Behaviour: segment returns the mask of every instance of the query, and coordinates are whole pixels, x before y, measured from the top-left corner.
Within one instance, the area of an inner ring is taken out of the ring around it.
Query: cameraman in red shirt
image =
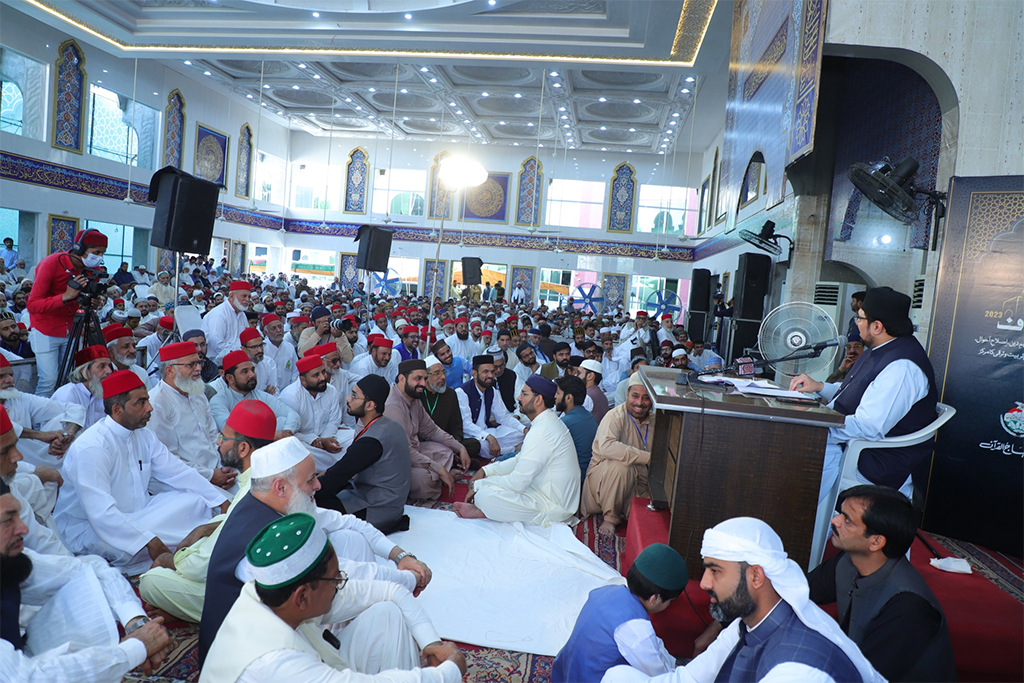
[[[85,269],[98,271],[103,265],[103,258],[108,242],[107,237],[96,229],[78,231],[71,250],[48,255],[36,267],[36,281],[32,288],[27,304],[31,322],[30,343],[36,355],[38,379],[36,395],[49,397],[56,388],[60,360],[70,341],[69,337],[78,305],[78,298],[88,281]]]

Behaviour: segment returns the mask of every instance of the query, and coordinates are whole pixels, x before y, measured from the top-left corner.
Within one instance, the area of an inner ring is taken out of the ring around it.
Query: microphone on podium
[[[812,344],[804,345],[804,349],[820,351],[833,346],[844,347],[847,342],[847,338],[841,335],[833,339]]]

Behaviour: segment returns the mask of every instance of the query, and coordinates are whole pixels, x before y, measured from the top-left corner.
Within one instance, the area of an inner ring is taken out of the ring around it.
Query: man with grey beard
[[[126,369],[131,370],[141,378],[148,388],[151,388],[152,382],[147,373],[137,363],[136,341],[131,330],[118,323],[111,323],[102,329],[104,338],[113,366],[114,371]]]
[[[233,468],[220,466],[220,455],[215,445],[218,429],[211,412],[209,403],[204,394],[204,384],[201,379],[201,364],[195,344],[191,340],[162,346],[159,351],[161,380],[149,395],[153,410],[149,427],[168,450],[215,485],[230,491],[234,487],[237,473]]]
[[[445,367],[436,356],[431,355],[426,358],[427,378],[425,389],[419,400],[423,402],[428,413],[435,424],[462,444],[471,458],[471,469],[479,467],[479,461],[472,463],[472,459],[478,459],[481,445],[479,440],[464,437],[462,415],[458,400],[454,390],[448,391]]]
[[[269,313],[262,317],[261,323],[263,334],[266,341],[264,349],[265,357],[273,361],[277,368],[277,376],[271,383],[278,387],[285,387],[292,383],[298,377],[295,365],[298,359],[295,347],[291,342],[285,340],[285,330],[281,319],[277,314]]]
[[[83,431],[104,418],[102,381],[114,371],[106,346],[94,345],[83,349],[76,354],[74,360],[75,368],[69,376],[69,382],[56,390],[50,398],[65,403],[79,404],[86,410]]]

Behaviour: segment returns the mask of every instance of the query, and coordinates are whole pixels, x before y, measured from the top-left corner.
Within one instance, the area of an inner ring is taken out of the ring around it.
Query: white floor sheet
[[[452,512],[407,506],[405,511],[410,517],[410,531],[391,534],[389,538],[427,564],[433,573],[432,582],[418,598],[442,638],[475,645],[550,656],[556,655],[569,637],[577,617],[590,591],[602,585],[624,584],[626,580],[579,542],[567,524],[546,527],[459,518]]]

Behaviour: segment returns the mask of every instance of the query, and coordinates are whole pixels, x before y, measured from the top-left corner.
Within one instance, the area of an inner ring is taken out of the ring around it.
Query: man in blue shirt
[[[585,409],[582,405],[586,397],[586,390],[583,383],[579,378],[567,374],[555,380],[557,391],[555,396],[556,410],[562,413],[561,420],[569,430],[576,449],[581,475],[581,482],[585,477],[592,455],[592,449],[598,426],[591,412]]]
[[[435,356],[441,362],[445,369],[446,373],[446,384],[449,388],[456,389],[466,382],[468,374],[466,370],[465,360],[460,357],[455,357],[447,342],[442,339],[436,342],[430,347],[431,355]]]
[[[677,551],[664,544],[652,544],[639,554],[627,574],[627,585],[604,586],[591,591],[568,641],[556,657],[551,670],[551,683],[570,683],[600,681],[607,670],[614,666],[627,664],[651,677],[669,673],[675,668],[675,658],[667,652],[660,638],[655,633],[648,614],[662,612],[683,591],[688,579],[685,563]]]

